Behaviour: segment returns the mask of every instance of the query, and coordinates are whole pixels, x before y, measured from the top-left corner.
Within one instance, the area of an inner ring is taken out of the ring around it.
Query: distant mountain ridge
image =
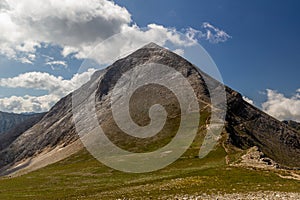
[[[26,131],[40,121],[45,114],[46,113],[39,113],[33,114],[33,113],[29,115],[25,119],[18,123],[17,123],[11,128],[5,131],[0,134],[0,151],[6,148],[7,147],[24,132]]]
[[[25,120],[30,118],[36,115],[40,115],[39,114],[31,113],[22,114],[10,113],[0,111],[0,136],[3,132],[7,131],[12,128],[19,124]]]
[[[128,56],[117,61],[107,68],[94,73],[90,81],[83,85],[79,90],[83,91],[85,95],[80,95],[76,96],[76,92],[68,95],[55,104],[51,109],[40,121],[23,133],[7,147],[0,152],[0,169],[3,171],[14,168],[18,164],[39,156],[39,154],[53,151],[53,155],[55,155],[54,149],[61,146],[60,151],[79,140],[74,124],[72,109],[72,96],[78,99],[78,105],[73,106],[80,108],[89,96],[94,93],[98,119],[101,119],[101,125],[106,132],[109,139],[119,146],[134,152],[141,152],[146,150],[135,148],[140,144],[148,150],[152,150],[165,145],[173,136],[173,129],[177,127],[178,123],[179,105],[173,95],[162,88],[156,88],[151,86],[139,90],[134,99],[133,117],[136,122],[140,124],[147,124],[149,120],[148,112],[150,103],[144,100],[155,101],[155,95],[163,93],[163,97],[159,103],[165,107],[168,112],[172,113],[167,120],[163,131],[148,140],[134,138],[122,133],[113,120],[110,107],[110,98],[112,94],[112,90],[117,80],[126,72],[136,66],[140,66],[149,63],[159,63],[173,68],[182,74],[190,83],[197,97],[203,118],[200,119],[202,123],[198,135],[205,135],[205,128],[210,116],[210,96],[204,77],[208,77],[216,88],[221,84],[208,76],[208,75],[200,71],[192,64],[183,58],[176,54],[155,44],[151,44],[139,49]],[[249,148],[255,146],[266,155],[283,166],[294,167],[300,167],[300,133],[293,128],[279,121],[244,101],[241,94],[226,86],[227,103],[228,107],[226,118],[225,128],[222,134],[225,139],[221,142],[228,147],[232,147],[244,150]],[[155,93],[155,89],[160,90]]]

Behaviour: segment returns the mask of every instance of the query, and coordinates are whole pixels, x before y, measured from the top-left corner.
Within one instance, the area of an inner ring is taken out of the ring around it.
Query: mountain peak
[[[142,47],[144,48],[151,48],[164,49],[164,48],[153,42],[151,42],[146,45]]]
[[[112,114],[111,101],[113,93],[126,92],[126,87],[131,87],[131,80],[147,78],[148,74],[138,73],[128,77],[125,87],[120,87],[115,90],[118,80],[127,72],[137,66],[145,66],[149,63],[155,63],[168,66],[180,73],[186,78],[193,89],[199,103],[200,111],[205,114],[203,120],[201,117],[201,127],[206,127],[211,117],[211,99],[210,95],[218,90],[220,83],[199,70],[190,62],[169,50],[151,42],[127,56],[116,61],[104,70],[96,72],[91,80],[73,93],[63,98],[36,124],[21,134],[7,147],[0,151],[0,174],[7,174],[22,170],[32,170],[32,164],[28,165],[27,160],[31,160],[33,156],[44,156],[43,152],[52,151],[49,163],[62,159],[82,148],[77,142],[81,143],[74,122],[74,108],[83,113],[90,114],[84,110],[88,99],[95,99],[96,116],[101,120],[101,126],[109,140],[123,149],[137,153],[147,151],[152,151],[153,147],[162,148],[173,138],[180,124],[181,112],[180,103],[174,93],[170,90],[157,84],[148,84],[135,90],[130,99],[130,114],[134,122],[143,126],[149,122],[149,109],[153,105],[158,104],[163,106],[168,114],[165,126],[155,137],[150,137],[146,140],[126,134],[117,125]],[[300,167],[300,132],[282,123],[243,101],[239,93],[226,87],[227,106],[226,121],[223,133],[226,141],[220,139],[221,144],[234,151],[236,149],[245,150],[251,147],[255,146],[269,158],[282,166],[295,167]],[[90,130],[95,130],[94,124],[85,124],[89,119],[83,116],[75,118],[78,126],[82,129],[86,127]],[[206,136],[206,130],[200,128],[198,138]],[[65,147],[59,154],[56,148],[61,145]],[[166,80],[173,78],[171,73],[166,76]],[[211,94],[208,88],[208,83],[213,88]],[[39,167],[46,166],[41,161]],[[99,125],[98,121],[95,126]]]

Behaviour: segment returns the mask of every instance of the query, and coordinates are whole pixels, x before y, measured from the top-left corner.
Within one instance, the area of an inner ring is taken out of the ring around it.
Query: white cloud
[[[229,39],[232,38],[229,34],[222,30],[214,26],[207,22],[204,22],[201,27],[203,27],[199,30],[198,30],[191,28],[191,27],[186,30],[186,36],[192,40],[196,39],[197,38],[208,40],[210,43],[214,43],[214,44],[218,43],[225,42]]]
[[[0,6],[0,25],[1,29],[0,42],[0,53],[25,63],[31,63],[34,59],[26,54],[32,55],[43,44],[59,45],[62,49],[61,55],[66,56],[73,54],[77,58],[87,58],[89,54],[96,45],[111,36],[117,33],[126,33],[126,38],[119,38],[114,41],[110,40],[111,43],[106,42],[105,49],[100,53],[106,53],[102,57],[103,64],[109,63],[111,52],[115,54],[122,55],[126,53],[151,41],[159,43],[162,45],[168,40],[175,44],[184,45],[195,43],[198,38],[206,39],[213,43],[224,42],[231,36],[208,23],[203,23],[203,30],[199,31],[192,29],[185,30],[188,39],[184,39],[177,34],[175,28],[168,28],[155,24],[149,24],[146,29],[142,29],[132,22],[131,15],[125,8],[118,5],[112,1],[104,0],[87,0],[83,1],[63,0],[49,0],[45,1],[35,0],[3,0]],[[19,57],[23,58],[21,61]]]
[[[32,61],[34,61],[36,59],[36,55],[34,54],[28,54],[28,58]]]
[[[243,96],[243,100],[244,100],[249,103],[249,104],[254,105],[254,101],[249,98],[245,96]]]
[[[27,57],[21,57],[17,59],[22,63],[25,64],[27,63],[28,64],[32,64],[32,60],[31,62]]]
[[[207,22],[206,22],[202,24],[202,26],[205,30],[205,31],[204,35],[209,42],[213,43],[217,43],[224,42],[231,38],[231,36],[224,31],[219,29]]]
[[[4,78],[0,79],[0,87],[17,88],[29,88],[39,90],[44,90],[48,91],[48,94],[43,96],[32,96],[26,95],[23,97],[13,96],[4,98],[0,98],[0,110],[8,112],[14,112],[18,113],[23,112],[40,112],[49,110],[59,99],[78,88],[90,79],[91,75],[97,70],[94,69],[88,69],[87,71],[80,74],[76,74],[69,80],[64,79],[60,76],[56,77],[47,73],[37,72],[30,72],[22,74],[12,78]]]
[[[44,112],[49,110],[60,98],[59,96],[55,95],[34,96],[25,95],[24,97],[18,96],[13,96],[4,98],[0,98],[0,108],[2,111],[9,112],[19,113],[26,112]]]
[[[66,62],[64,61],[49,61],[44,64],[47,65],[51,66],[51,67],[53,70],[56,69],[55,66],[61,66],[65,68],[69,67],[68,66]]]
[[[184,54],[184,50],[182,49],[175,49],[173,52],[181,56],[185,55]]]
[[[189,28],[182,31],[185,37],[177,32],[175,28],[171,28],[155,24],[149,24],[145,29],[138,26],[132,21],[131,16],[127,9],[116,4],[112,1],[104,0],[86,0],[82,1],[66,0],[47,0],[43,1],[37,0],[2,0],[0,3],[0,25],[1,29],[0,40],[0,54],[7,56],[8,58],[17,60],[23,63],[32,64],[35,60],[37,56],[37,49],[44,47],[59,47],[61,55],[65,57],[71,55],[77,58],[94,58],[101,64],[109,64],[113,61],[127,54],[151,41],[163,46],[168,42],[172,43],[176,48],[175,52],[181,55],[185,54],[181,47],[195,45],[199,39],[205,39],[213,43],[224,42],[230,37],[227,33],[207,23],[203,25],[201,30],[197,30]],[[14,96],[5,98],[0,98],[0,110],[19,112],[44,111],[50,108],[51,105],[65,95],[77,88],[90,77],[91,71],[86,74],[75,74],[71,80],[65,80],[61,77],[56,77],[47,73],[35,72],[26,73],[12,78],[0,79],[0,86],[14,88],[18,87],[25,88],[48,90],[48,95],[37,97],[30,96],[18,97]],[[44,53],[40,55],[45,58],[45,64],[54,68],[58,66],[68,67],[66,61],[60,61]],[[100,43],[102,44],[94,51],[92,50]],[[111,36],[119,33],[120,34],[112,38]]]
[[[290,97],[286,97],[285,95],[278,92],[274,90],[267,89],[267,101],[262,104],[262,107],[265,112],[276,118],[280,120],[292,120],[300,122],[300,89],[297,90],[296,94]]]
[[[33,53],[42,42],[57,45],[64,47],[70,47],[82,51],[83,49],[101,41],[114,34],[120,32],[122,26],[127,25],[131,22],[131,17],[128,11],[111,1],[103,0],[87,0],[83,1],[63,0],[58,1],[56,0],[41,1],[37,0],[5,0],[2,4],[6,6],[1,6],[0,21],[1,32],[0,39],[0,52],[12,58],[18,57],[18,52]]]
[[[182,38],[183,35],[180,35],[175,29],[171,28],[167,28],[160,25],[154,24],[149,24],[145,30],[135,25],[131,26],[124,26],[121,33],[110,38],[104,41],[100,44],[94,49],[92,54],[89,55],[89,57],[95,59],[99,64],[103,64],[107,65],[116,60],[129,54],[133,51],[145,45],[151,41],[163,46],[168,42],[170,42],[175,45],[182,47],[194,45],[196,44],[196,41],[188,38]],[[77,57],[82,58],[86,56],[83,52],[88,52],[91,50],[86,50],[77,54]]]

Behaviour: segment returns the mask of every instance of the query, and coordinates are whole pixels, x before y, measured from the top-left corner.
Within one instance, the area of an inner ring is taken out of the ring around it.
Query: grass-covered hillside
[[[131,174],[113,170],[103,165],[93,158],[87,151],[83,150],[76,154],[64,160],[28,174],[13,178],[2,178],[0,181],[0,199],[88,199],[102,199],[135,198],[154,199],[168,197],[175,195],[210,193],[240,193],[256,191],[274,191],[299,192],[300,185],[300,181],[280,178],[277,174],[285,172],[248,169],[229,166],[225,164],[225,157],[226,153],[222,147],[218,147],[215,151],[212,151],[205,159],[200,159],[196,157],[184,156],[180,159],[166,168],[156,172],[141,174]]]

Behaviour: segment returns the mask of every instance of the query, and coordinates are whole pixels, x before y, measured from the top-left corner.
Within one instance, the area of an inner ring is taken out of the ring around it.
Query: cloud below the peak
[[[253,100],[245,96],[243,96],[243,100],[247,102],[252,105],[255,105]]]
[[[75,74],[69,81],[59,76],[55,76],[48,73],[38,72],[30,72],[18,75],[18,76],[10,78],[4,78],[0,79],[0,87],[15,88],[27,88],[35,90],[45,90],[48,94],[40,96],[32,96],[28,95],[22,96],[15,96],[0,98],[0,110],[8,112],[13,112],[17,113],[26,112],[43,112],[47,111],[58,101],[63,97],[75,90],[85,83],[89,80],[91,76],[96,70],[91,68],[84,72]]]
[[[267,113],[276,118],[280,120],[292,120],[300,122],[300,89],[297,90],[295,94],[290,97],[287,97],[283,94],[275,90],[267,89],[267,101],[262,104],[262,109]]]

